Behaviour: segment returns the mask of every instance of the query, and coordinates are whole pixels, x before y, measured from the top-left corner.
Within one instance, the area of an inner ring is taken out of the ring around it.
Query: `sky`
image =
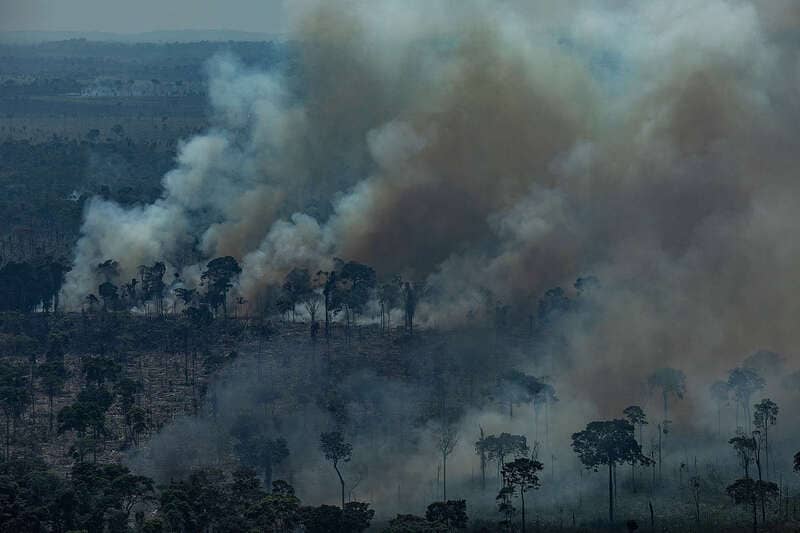
[[[131,33],[165,30],[208,29],[218,29],[268,33],[281,31],[285,16],[285,6],[289,0],[60,0],[0,0],[0,31],[65,31]]]

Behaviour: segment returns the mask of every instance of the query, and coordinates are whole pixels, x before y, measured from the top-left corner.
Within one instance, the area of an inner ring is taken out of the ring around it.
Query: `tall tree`
[[[730,393],[730,385],[725,381],[716,381],[711,386],[709,392],[717,407],[718,429],[718,436],[721,435],[721,414],[723,406],[728,404]]]
[[[480,426],[480,436],[478,440],[475,444],[475,450],[480,459],[481,481],[481,489],[485,490],[486,482],[486,468],[488,460],[488,447],[483,428]]]
[[[5,435],[6,439],[5,454],[6,461],[10,458],[11,426],[13,422],[15,428],[31,399],[28,389],[29,374],[26,368],[22,366],[3,361],[0,365],[0,405],[5,415]]]
[[[372,297],[376,282],[376,274],[373,268],[363,264],[351,261],[343,265],[339,273],[339,288],[341,300],[346,312],[346,322],[348,326],[352,323],[354,324],[358,315],[362,313],[366,305]]]
[[[726,488],[727,494],[733,499],[736,504],[747,504],[751,505],[752,513],[752,529],[753,533],[757,533],[758,529],[757,512],[757,507],[759,499],[771,499],[777,497],[778,493],[778,488],[776,484],[771,482],[758,481],[748,478],[743,478],[737,480]]]
[[[627,407],[623,410],[623,414],[628,421],[634,428],[639,427],[639,437],[638,441],[640,445],[643,445],[642,432],[643,425],[648,425],[646,414],[640,406],[636,405],[632,405]],[[631,478],[633,491],[636,492],[635,467],[636,461],[631,462]]]
[[[649,462],[642,454],[640,444],[636,441],[632,424],[626,420],[616,419],[615,420],[590,422],[585,429],[572,435],[572,447],[586,468],[597,471],[602,464],[608,467],[609,511],[609,520],[613,525],[614,517],[614,504],[613,473],[616,465],[635,461],[645,464]]]
[[[443,494],[442,501],[447,501],[447,459],[454,450],[458,442],[458,437],[457,428],[449,420],[441,421],[437,434],[437,448],[440,453],[442,458],[443,474]]]
[[[352,457],[352,445],[346,442],[340,432],[335,431],[320,434],[320,447],[325,457],[333,466],[339,479],[341,486],[341,493],[342,509],[345,509],[345,483],[340,470],[340,464],[345,463],[350,461]]]
[[[282,286],[282,290],[291,311],[293,321],[295,320],[296,306],[302,302],[307,301],[314,292],[311,283],[311,278],[307,269],[293,268],[286,276]]]
[[[770,467],[769,466],[769,427],[775,425],[777,421],[777,416],[779,412],[779,408],[776,403],[766,397],[754,406],[754,426],[763,434],[764,444],[766,477],[769,478]]]
[[[166,287],[163,277],[166,271],[166,265],[162,262],[156,262],[151,266],[144,268],[143,277],[143,284],[142,288],[145,300],[154,302],[157,314],[162,315],[164,311],[163,306],[163,300],[165,295]]]
[[[223,314],[227,319],[227,296],[237,277],[241,272],[241,268],[235,258],[229,256],[225,256],[211,260],[206,266],[206,270],[201,274],[201,279],[205,286],[205,300],[215,312],[221,306],[223,309]]]
[[[40,382],[48,397],[49,411],[49,431],[53,432],[53,427],[54,413],[53,409],[54,397],[62,391],[68,377],[68,373],[64,363],[64,355],[60,340],[56,339],[52,341],[45,358],[45,363],[38,367],[37,372]]]
[[[400,299],[402,284],[400,276],[396,276],[380,286],[377,294],[379,303],[381,307],[381,325],[387,332],[391,331],[391,311],[396,308]]]
[[[530,451],[527,442],[527,437],[520,435],[514,435],[504,432],[498,436],[490,435],[483,439],[483,446],[487,455],[487,460],[496,462],[498,477],[501,477],[501,471],[507,457],[512,457],[517,458],[527,455]]]
[[[738,415],[740,408],[744,416],[747,424],[746,429],[747,434],[751,432],[751,417],[750,404],[752,396],[758,391],[764,388],[764,380],[756,371],[745,367],[733,368],[729,373],[728,384],[733,393],[737,402],[737,427],[738,425]]]
[[[669,420],[668,411],[669,396],[674,396],[675,398],[682,399],[685,393],[685,374],[681,371],[673,368],[665,367],[657,370],[648,377],[648,385],[653,389],[657,388],[661,389],[663,404],[663,420]]]
[[[525,498],[526,492],[531,489],[538,489],[540,485],[540,481],[537,475],[538,472],[542,471],[543,467],[541,462],[527,458],[519,458],[504,464],[502,468],[502,474],[505,486],[510,488],[512,492],[518,492],[520,496],[521,508],[522,532],[525,533],[526,529]]]
[[[401,294],[403,302],[404,312],[404,324],[406,331],[409,335],[413,335],[413,323],[418,302],[418,288],[411,282],[408,281],[404,282]]]
[[[745,479],[750,477],[749,470],[750,465],[753,463],[755,455],[755,442],[752,437],[741,435],[729,439],[729,442],[734,449],[736,453],[743,471]]]

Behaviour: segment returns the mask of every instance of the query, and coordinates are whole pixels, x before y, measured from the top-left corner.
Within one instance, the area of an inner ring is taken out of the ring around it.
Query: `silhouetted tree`
[[[293,531],[299,523],[298,511],[300,506],[300,501],[295,495],[294,488],[283,480],[277,480],[272,483],[271,493],[265,496],[250,509],[249,513],[253,520],[255,526],[261,531]]]
[[[442,421],[437,432],[437,448],[440,453],[442,458],[443,474],[443,501],[447,501],[447,458],[453,451],[458,442],[458,437],[457,428],[448,421]]]
[[[528,454],[531,450],[528,446],[526,437],[521,435],[514,435],[507,433],[502,433],[498,436],[490,435],[483,439],[483,447],[487,456],[487,460],[496,462],[498,477],[501,476],[502,465],[504,464],[507,457],[513,457],[517,458]]]
[[[144,267],[142,287],[145,300],[154,302],[156,307],[156,312],[160,315],[164,313],[163,304],[163,299],[165,294],[166,286],[163,280],[166,269],[164,262],[155,262],[152,266]]]
[[[110,282],[117,279],[119,276],[119,263],[113,259],[110,259],[98,264],[95,268],[96,273],[106,282]]]
[[[767,478],[769,477],[769,427],[776,424],[779,409],[776,403],[766,397],[754,406],[754,425],[761,433],[764,439],[765,463]]]
[[[648,385],[652,388],[660,388],[663,401],[663,419],[668,421],[668,402],[670,395],[682,400],[685,393],[685,376],[682,371],[667,367],[656,370],[648,378]]]
[[[481,488],[485,490],[486,480],[486,467],[488,460],[488,452],[489,452],[483,428],[481,426],[479,440],[475,444],[475,449],[476,453],[479,457],[481,474]]]
[[[235,451],[244,465],[260,469],[264,475],[264,486],[272,487],[272,477],[274,469],[289,457],[289,449],[286,441],[283,437],[270,438],[263,432],[256,429],[249,417],[243,416],[236,420],[231,432],[236,440],[234,447]]]
[[[757,481],[747,478],[737,480],[726,488],[727,494],[733,499],[736,504],[750,504],[752,509],[753,527],[753,532],[757,533],[758,528],[757,515],[757,504],[760,498],[765,500],[777,497],[778,493],[778,488],[776,484],[771,482]]]
[[[639,442],[642,443],[641,431],[644,425],[648,425],[646,414],[640,406],[636,405],[632,405],[627,407],[623,410],[623,414],[625,417],[634,427],[639,426],[640,434]]]
[[[31,397],[28,391],[28,382],[29,376],[26,368],[6,361],[0,361],[0,405],[5,415],[5,435],[6,439],[5,454],[6,461],[10,459],[11,426],[13,422],[15,430],[17,423],[25,411],[26,406],[30,403]]]
[[[48,398],[49,408],[49,431],[52,432],[54,416],[53,405],[54,397],[61,392],[66,382],[68,375],[64,362],[64,356],[61,344],[58,340],[54,340],[51,344],[46,355],[44,364],[38,367],[37,372],[42,386]]]
[[[402,285],[401,279],[397,275],[393,279],[381,285],[378,290],[378,301],[381,307],[381,325],[387,332],[391,331],[391,311],[396,308],[400,300]]]
[[[643,446],[642,431],[643,426],[648,424],[646,415],[641,407],[637,405],[632,405],[627,407],[623,410],[623,414],[633,427],[639,426],[639,436],[638,443]],[[636,492],[635,471],[635,467],[636,461],[631,462],[632,484],[633,491]]]
[[[107,280],[100,285],[98,287],[98,293],[103,301],[103,309],[116,309],[116,306],[118,298],[118,287]]]
[[[206,288],[205,299],[215,312],[222,305],[224,315],[227,319],[227,294],[232,287],[236,278],[241,272],[241,268],[235,258],[228,256],[224,256],[212,260],[206,266],[206,270],[202,273],[201,278]]]
[[[730,439],[729,442],[732,446],[737,454],[740,464],[743,469],[744,477],[748,478],[750,477],[749,470],[750,464],[753,464],[755,453],[755,442],[752,437],[740,435]]]
[[[404,312],[404,326],[408,335],[413,335],[413,323],[418,301],[418,291],[414,284],[408,281],[404,282],[401,294],[403,302]]]
[[[496,498],[498,509],[498,511],[504,515],[504,520],[500,522],[500,526],[505,530],[511,531],[513,527],[513,518],[516,513],[516,509],[513,505],[513,498],[514,492],[512,487],[505,485],[500,489]]]
[[[698,528],[700,525],[701,518],[700,515],[700,497],[702,485],[701,478],[698,476],[693,476],[689,481],[689,485],[694,503],[695,503],[695,518]]]
[[[293,268],[286,276],[282,286],[282,290],[292,315],[292,321],[295,321],[295,309],[297,305],[307,300],[313,292],[311,284],[311,278],[307,269]]]
[[[138,381],[125,377],[117,381],[113,387],[119,398],[119,404],[123,417],[126,434],[126,438],[133,438],[134,433],[133,428],[135,420],[134,415],[134,409],[136,406],[137,396],[143,389],[143,385]]]
[[[447,530],[460,529],[466,529],[468,520],[466,509],[466,500],[450,500],[430,503],[427,508],[425,517],[428,522],[438,525],[444,526]]]
[[[630,462],[639,462],[645,464],[649,462],[641,453],[641,447],[634,437],[634,428],[628,420],[614,419],[616,420],[590,422],[584,430],[572,435],[572,446],[586,468],[597,471],[601,465],[606,465],[608,469],[609,507],[609,521],[613,524],[614,508],[613,473],[615,465]]]
[[[739,408],[741,408],[747,422],[746,432],[751,432],[751,425],[750,404],[752,395],[764,387],[764,382],[763,378],[750,368],[739,367],[731,370],[729,373],[728,385],[733,392],[737,402],[737,427]]]
[[[105,422],[106,413],[113,403],[113,396],[105,387],[91,384],[81,390],[74,402],[60,410],[57,417],[59,434],[71,430],[77,433],[79,441],[83,441],[88,429],[92,431],[92,439],[90,443],[92,447],[94,457],[96,461],[96,448],[97,442],[108,434]],[[75,445],[79,461],[83,461],[84,449],[82,445]]]
[[[526,458],[519,458],[504,464],[502,468],[502,474],[505,486],[510,488],[513,493],[518,492],[520,496],[521,506],[522,532],[526,532],[525,497],[526,492],[531,489],[539,489],[540,483],[537,473],[543,469],[542,463],[538,461]]]
[[[351,261],[343,265],[339,273],[337,289],[346,313],[346,323],[348,327],[356,321],[356,317],[363,312],[364,308],[372,296],[376,283],[376,273],[370,266]]]
[[[352,445],[344,441],[342,434],[335,430],[334,432],[322,433],[320,437],[320,447],[325,457],[333,466],[339,479],[341,486],[341,491],[342,509],[344,509],[345,503],[345,484],[339,466],[342,463],[349,462],[352,456]]]
[[[183,303],[185,309],[189,308],[193,303],[197,294],[197,290],[183,287],[177,287],[174,291],[179,300]]]
[[[727,405],[730,393],[730,387],[728,383],[724,381],[717,381],[710,386],[710,394],[716,405],[718,418],[718,435],[721,435],[721,414],[723,406]]]

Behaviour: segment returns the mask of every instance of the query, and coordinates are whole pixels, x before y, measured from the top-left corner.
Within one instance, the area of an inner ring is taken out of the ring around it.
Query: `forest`
[[[800,12],[791,2],[587,3],[573,9],[549,2],[464,2],[456,12],[418,1],[309,2],[298,8],[284,38],[276,41],[108,42],[80,39],[0,46],[0,532],[320,532],[788,532],[800,529],[800,431],[793,408],[800,399],[797,215],[798,31],[788,22]]]

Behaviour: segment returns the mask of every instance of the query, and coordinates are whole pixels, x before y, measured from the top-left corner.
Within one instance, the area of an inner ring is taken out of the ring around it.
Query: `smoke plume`
[[[208,64],[213,127],[181,145],[174,170],[163,177],[163,195],[154,204],[127,209],[98,198],[89,203],[63,299],[75,305],[98,285],[92,267],[109,258],[117,259],[125,276],[133,276],[138,265],[162,260],[190,281],[210,258],[232,254],[244,267],[237,290],[251,300],[293,267],[325,268],[334,256],[367,263],[387,278],[393,274],[426,281],[432,295],[420,307],[421,319],[430,326],[453,327],[486,310],[486,298],[531,310],[546,289],[560,285],[569,291],[576,277],[592,274],[602,287],[588,296],[598,319],[561,324],[566,342],[557,353],[573,369],[558,384],[565,398],[582,396],[587,410],[610,416],[639,396],[638,383],[657,366],[683,368],[692,384],[719,378],[755,350],[766,347],[786,355],[790,367],[797,362],[800,267],[797,161],[800,66],[796,37],[800,13],[793,2],[730,0],[650,2],[606,1],[588,2],[426,2],[390,1],[303,2],[293,17],[292,68],[261,73],[223,55]],[[707,390],[697,385],[676,417],[706,416]]]

